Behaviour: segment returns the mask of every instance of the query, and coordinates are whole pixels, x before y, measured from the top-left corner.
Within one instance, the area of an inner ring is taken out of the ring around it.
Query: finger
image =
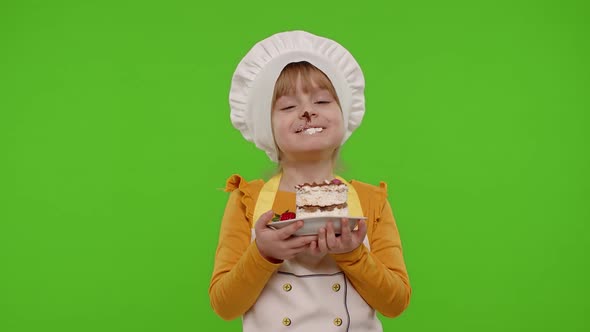
[[[306,244],[301,246],[300,246],[289,249],[289,251],[290,251],[296,254],[300,252],[304,251],[309,247],[309,243]]]
[[[255,230],[261,230],[265,229],[267,224],[272,220],[272,215],[273,217],[274,213],[271,209],[260,216],[258,220],[256,221],[255,226]]]
[[[326,236],[327,244],[328,249],[335,249],[337,245],[336,237],[334,231],[332,223],[332,221],[329,221],[327,224]]]
[[[318,235],[301,235],[303,236],[298,236],[298,238],[305,239],[311,241],[317,241],[318,237]]]
[[[342,218],[341,221],[341,241],[346,244],[350,243],[352,239],[351,231],[349,227],[349,223],[348,218]]]
[[[326,230],[323,226],[322,228],[320,228],[318,235],[318,247],[321,252],[327,252],[328,250],[326,238]]]
[[[285,254],[288,260],[294,257],[300,253],[308,249],[308,244],[305,245],[300,247],[292,248],[286,251]]]
[[[321,253],[322,252],[320,248],[317,240],[315,240],[310,243],[310,250],[312,254],[317,255]]]
[[[313,241],[317,239],[317,237],[315,236],[298,236],[292,238],[285,241],[286,243],[286,248],[297,248],[303,246],[307,246]]]
[[[292,236],[296,231],[302,227],[303,227],[303,222],[302,220],[298,220],[290,225],[283,228],[277,231],[277,233],[280,239],[286,239]]]
[[[317,241],[312,241],[309,245],[310,252],[314,254],[317,253],[318,248],[317,245]]]
[[[357,231],[354,232],[357,239],[361,242],[363,241],[367,233],[367,225],[365,220],[359,220],[358,224],[358,228]]]

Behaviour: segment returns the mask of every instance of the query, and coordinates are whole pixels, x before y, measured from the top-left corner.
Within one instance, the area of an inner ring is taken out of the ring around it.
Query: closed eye
[[[293,108],[296,106],[291,105],[293,106],[289,106],[282,108],[279,109],[281,110],[288,110]]]
[[[322,101],[317,101],[314,103],[319,104],[328,104],[331,102],[327,100],[320,100]]]

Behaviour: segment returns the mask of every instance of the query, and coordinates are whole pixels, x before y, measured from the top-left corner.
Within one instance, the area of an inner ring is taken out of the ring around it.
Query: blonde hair
[[[340,102],[335,89],[329,78],[319,69],[310,63],[305,61],[291,63],[284,67],[275,84],[271,105],[272,105],[273,109],[277,99],[285,95],[295,93],[295,88],[297,84],[297,79],[300,77],[303,83],[303,92],[307,93],[309,88],[315,85],[321,89],[327,89],[340,107],[341,107]]]

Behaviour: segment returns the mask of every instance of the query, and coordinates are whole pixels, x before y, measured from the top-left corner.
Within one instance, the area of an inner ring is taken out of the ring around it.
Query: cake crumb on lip
[[[318,127],[311,127],[302,131],[301,133],[308,135],[313,135],[318,134],[323,132],[323,129]]]
[[[311,128],[317,129],[321,129],[321,131],[325,130],[327,128],[324,126],[306,125],[305,126],[301,126],[294,132],[296,133],[300,133],[305,131]]]

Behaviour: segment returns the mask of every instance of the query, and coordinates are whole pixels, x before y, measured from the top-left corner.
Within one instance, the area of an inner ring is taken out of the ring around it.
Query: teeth
[[[312,134],[318,133],[324,130],[322,129],[324,128],[309,128],[305,130],[305,133],[309,135],[314,135]]]

